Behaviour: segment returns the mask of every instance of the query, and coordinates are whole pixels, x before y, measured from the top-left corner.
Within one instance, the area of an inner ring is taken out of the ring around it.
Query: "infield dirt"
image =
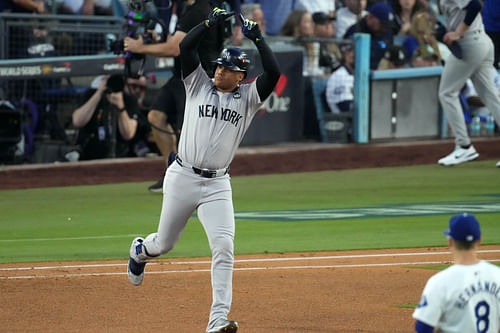
[[[416,267],[434,263],[449,263],[451,257],[445,248],[425,248],[338,252],[303,253],[272,255],[237,256],[235,265],[233,303],[230,318],[240,322],[240,332],[412,332],[414,322],[411,315],[427,279],[438,271]],[[0,332],[205,332],[211,302],[210,267],[209,258],[172,259],[160,259],[147,265],[144,283],[139,287],[132,286],[127,279],[125,261],[18,264],[0,265]],[[236,156],[232,175],[320,170],[434,163],[452,149],[454,143],[441,141],[433,143],[405,143],[393,145],[370,145],[318,146],[263,153],[251,150]],[[162,160],[137,160],[128,160],[43,166],[13,166],[0,169],[0,182],[2,189],[155,180],[164,168]],[[500,139],[492,139],[475,142],[482,159],[500,158]],[[481,247],[481,259],[500,261],[500,245]],[[126,166],[126,173],[116,171]]]

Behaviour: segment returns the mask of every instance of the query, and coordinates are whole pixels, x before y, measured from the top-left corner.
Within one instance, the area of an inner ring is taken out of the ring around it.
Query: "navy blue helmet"
[[[250,63],[250,59],[249,61],[247,54],[238,48],[225,48],[221,53],[219,58],[214,62],[228,68],[234,71],[244,72],[246,76]]]

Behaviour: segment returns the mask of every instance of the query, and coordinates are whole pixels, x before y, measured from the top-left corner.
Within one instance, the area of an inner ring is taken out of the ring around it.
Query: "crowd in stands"
[[[223,5],[228,9],[243,13],[244,17],[256,21],[265,37],[269,37],[270,43],[282,37],[292,38],[291,42],[304,48],[303,72],[305,76],[318,76],[329,78],[325,94],[331,112],[341,112],[352,111],[354,76],[354,49],[352,39],[355,33],[362,32],[370,35],[370,70],[378,70],[441,65],[450,52],[436,32],[444,30],[436,0],[233,0],[229,1],[205,0],[214,5]],[[0,5],[0,12],[78,15],[123,15],[127,8],[128,0],[54,0],[47,2],[43,0],[1,0]],[[63,50],[65,43],[51,43],[47,36],[49,27],[37,25],[30,32],[30,41],[25,47],[16,49],[16,58],[55,55],[71,55]],[[154,0],[155,12],[166,24],[171,35],[175,34],[177,21],[193,0]],[[500,11],[495,0],[482,0],[484,25],[495,46],[495,66],[499,69],[500,39]],[[236,17],[231,23],[236,26],[227,36],[225,44],[240,47],[250,47],[237,26],[241,23]]]

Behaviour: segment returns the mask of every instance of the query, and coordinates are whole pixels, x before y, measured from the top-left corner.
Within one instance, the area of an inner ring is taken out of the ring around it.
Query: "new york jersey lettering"
[[[238,113],[238,112],[234,110],[221,108],[220,117],[219,116],[218,108],[213,105],[208,104],[204,105],[198,105],[199,111],[199,115],[198,113],[199,118],[208,117],[218,119],[224,121],[229,122],[236,127],[243,116]]]

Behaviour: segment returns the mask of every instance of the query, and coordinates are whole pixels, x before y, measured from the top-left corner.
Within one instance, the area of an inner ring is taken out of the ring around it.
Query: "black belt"
[[[190,168],[194,171],[193,172],[205,178],[215,178],[219,176],[223,176],[229,172],[229,167],[221,169],[215,170],[204,169],[198,168],[186,162],[183,162],[181,158],[178,156],[176,156],[176,162],[182,167]]]

